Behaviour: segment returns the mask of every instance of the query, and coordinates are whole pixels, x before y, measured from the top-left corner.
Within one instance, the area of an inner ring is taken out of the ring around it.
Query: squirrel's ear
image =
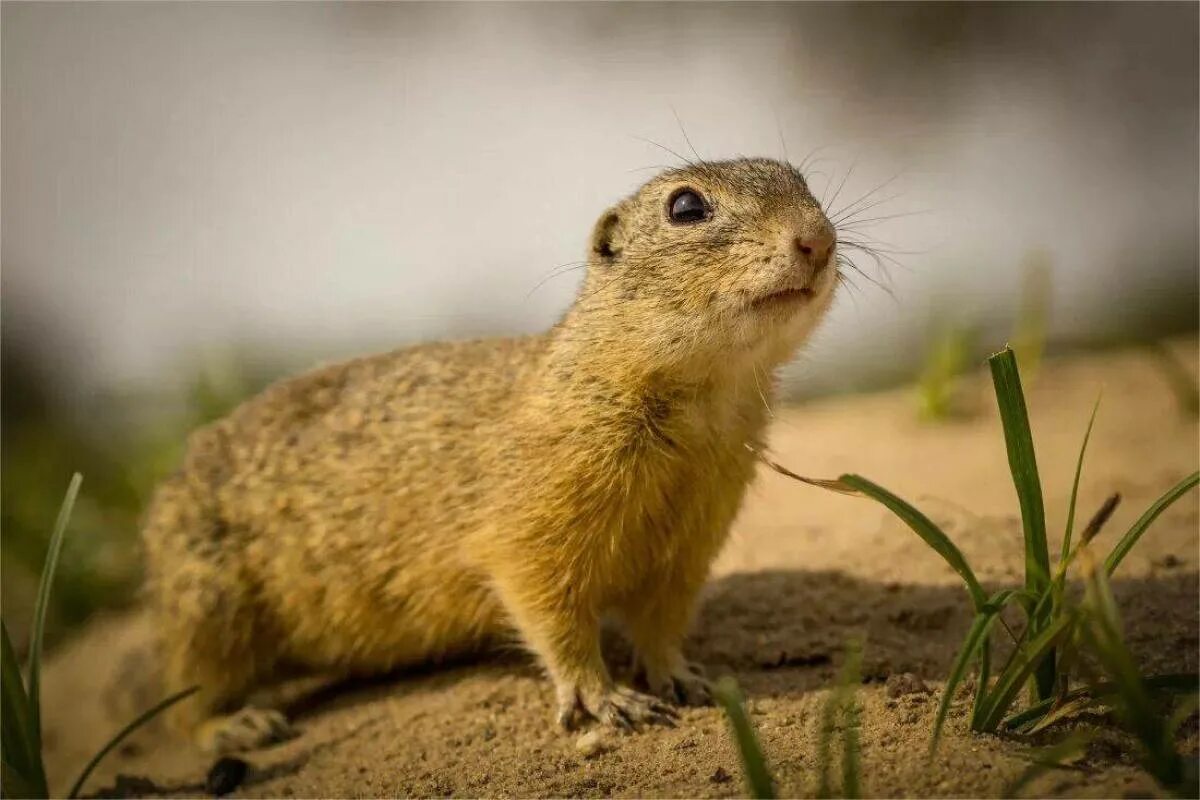
[[[609,261],[619,256],[624,246],[624,231],[626,206],[623,202],[607,210],[596,223],[592,233],[590,245],[590,253],[602,260]]]

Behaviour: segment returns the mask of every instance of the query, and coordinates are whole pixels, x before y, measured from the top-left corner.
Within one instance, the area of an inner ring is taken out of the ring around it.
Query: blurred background
[[[548,327],[569,304],[581,273],[555,270],[581,258],[590,226],[605,207],[681,156],[767,155],[804,163],[812,188],[830,207],[856,209],[855,233],[875,243],[877,258],[859,257],[858,290],[844,292],[816,341],[783,376],[793,399],[916,381],[915,412],[936,420],[952,413],[952,375],[1012,339],[1032,366],[1042,351],[1148,343],[1198,326],[1198,6],[1194,4],[370,4],[96,3],[2,5],[2,490],[4,617],[20,640],[53,517],[72,470],[86,477],[56,589],[54,619],[59,631],[132,598],[139,572],[135,522],[152,484],[176,463],[187,430],[222,413],[274,377],[328,360],[435,338],[532,332]],[[1166,370],[1181,374],[1164,349],[1149,346]]]

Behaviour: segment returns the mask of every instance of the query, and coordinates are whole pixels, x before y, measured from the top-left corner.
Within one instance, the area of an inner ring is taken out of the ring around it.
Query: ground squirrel
[[[376,673],[457,656],[516,638],[537,656],[555,684],[558,722],[569,729],[587,716],[620,728],[670,720],[670,703],[706,701],[708,683],[681,652],[695,599],[729,530],[755,466],[752,448],[762,443],[775,370],[794,353],[829,307],[838,279],[835,231],[797,168],[769,159],[693,163],[663,172],[600,216],[591,236],[585,279],[572,306],[548,332],[529,337],[427,344],[330,366],[276,384],[191,436],[184,465],[157,489],[144,526],[151,603],[157,618],[167,690],[199,685],[198,695],[173,708],[173,723],[213,750],[254,747],[282,734],[287,726],[279,712],[241,706],[252,689],[294,668],[347,675]],[[632,643],[649,694],[614,684],[600,652],[600,625],[610,617],[620,623]]]

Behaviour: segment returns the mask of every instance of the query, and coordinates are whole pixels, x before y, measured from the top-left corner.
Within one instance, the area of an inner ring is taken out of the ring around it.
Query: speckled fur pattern
[[[423,345],[327,367],[278,383],[190,437],[185,463],[157,489],[143,531],[168,691],[199,684],[200,693],[174,710],[174,724],[216,750],[259,744],[265,736],[220,738],[252,689],[289,670],[372,675],[519,641],[539,658],[556,686],[560,722],[569,727],[584,716],[621,726],[668,719],[660,700],[703,700],[704,682],[681,652],[696,597],[727,534],[755,468],[748,445],[761,445],[776,368],[790,357],[825,313],[837,282],[834,256],[820,263],[797,253],[797,239],[833,232],[798,170],[769,159],[696,163],[662,173],[601,216],[591,237],[586,278],[572,307],[552,329],[538,336]],[[600,654],[600,625],[611,616],[627,631],[654,699],[613,683]],[[682,225],[669,220],[669,198],[685,186],[702,194],[712,213],[707,221]],[[804,299],[762,300],[773,293],[802,287]]]

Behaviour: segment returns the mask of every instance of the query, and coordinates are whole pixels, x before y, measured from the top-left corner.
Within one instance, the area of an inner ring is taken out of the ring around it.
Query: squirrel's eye
[[[709,211],[702,197],[692,189],[682,189],[675,193],[669,203],[669,216],[672,222],[679,223],[693,223],[702,221],[708,217]]]

